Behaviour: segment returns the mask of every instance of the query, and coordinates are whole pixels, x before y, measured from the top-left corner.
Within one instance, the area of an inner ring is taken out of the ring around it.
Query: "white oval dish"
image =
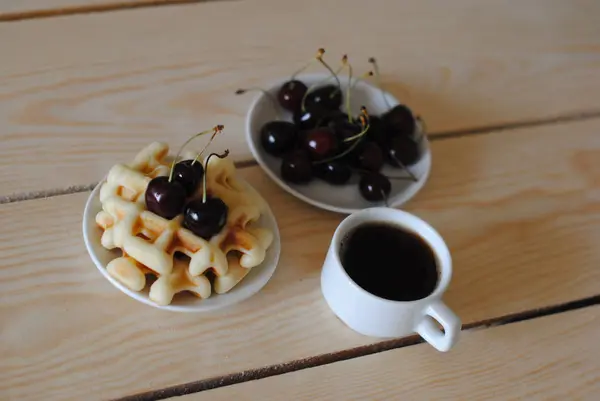
[[[209,298],[203,299],[190,294],[176,294],[171,304],[163,306],[154,303],[149,297],[149,286],[139,292],[129,289],[109,274],[106,267],[110,261],[122,255],[120,250],[108,250],[101,245],[102,229],[96,225],[96,215],[102,208],[99,198],[100,183],[91,193],[86,203],[83,216],[83,236],[88,253],[101,274],[113,285],[127,295],[145,304],[165,310],[180,312],[207,312],[229,306],[242,301],[255,294],[265,286],[273,274],[277,266],[280,253],[280,236],[276,219],[268,205],[265,211],[258,221],[257,225],[273,230],[273,242],[267,250],[264,261],[259,265],[255,267],[231,290],[224,294],[217,294],[213,292]],[[250,184],[238,177],[251,191],[257,192]]]
[[[339,213],[350,214],[366,208],[385,206],[384,202],[369,202],[360,195],[357,183],[340,186],[334,186],[323,181],[316,179],[307,184],[301,185],[289,183],[281,179],[280,172],[281,159],[268,154],[262,147],[260,143],[260,130],[263,124],[276,118],[276,112],[272,101],[265,94],[261,93],[256,96],[249,109],[246,119],[246,139],[254,158],[271,179],[283,189],[301,200],[320,208]],[[387,204],[392,207],[399,207],[416,195],[426,182],[430,173],[432,160],[428,141],[425,134],[422,143],[423,155],[419,162],[410,167],[411,172],[418,178],[417,182],[405,180],[391,180],[392,188]],[[351,108],[353,115],[358,115],[361,106],[365,106],[371,115],[380,115],[389,109],[383,97],[384,96],[392,107],[399,104],[398,100],[389,93],[384,94],[375,86],[361,80],[355,86],[351,94]],[[328,75],[324,73],[302,75],[297,78],[308,86],[327,79]],[[402,170],[385,165],[381,172],[390,177],[406,175]],[[278,90],[289,78],[285,78],[273,84],[266,91],[276,98]],[[285,120],[292,121],[291,114],[278,105],[277,109]],[[340,76],[344,97],[348,82],[346,77]],[[418,122],[417,130],[421,131],[425,128]],[[335,82],[331,76],[328,83]]]

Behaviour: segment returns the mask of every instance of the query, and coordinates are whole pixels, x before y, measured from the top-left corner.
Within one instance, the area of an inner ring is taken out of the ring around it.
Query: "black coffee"
[[[438,281],[438,274],[436,258],[432,250],[426,242],[420,237],[399,227],[384,223],[367,223],[358,227],[348,234],[342,242],[340,251],[343,267],[352,279],[361,287],[370,293],[385,299],[400,301],[409,301],[416,300],[426,297],[433,292]]]

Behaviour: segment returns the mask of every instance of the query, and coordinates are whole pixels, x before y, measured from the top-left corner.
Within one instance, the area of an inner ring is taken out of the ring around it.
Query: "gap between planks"
[[[429,137],[429,141],[434,141],[479,135],[490,134],[515,129],[565,123],[600,118],[600,110],[591,110],[572,114],[562,115],[547,118],[527,120],[516,122],[460,130],[432,133]],[[78,193],[92,191],[99,182],[89,183],[54,189],[12,194],[0,197],[0,205],[10,203]],[[255,160],[235,161],[235,166],[239,169],[257,166],[258,164]]]
[[[90,184],[84,184],[49,190],[44,190],[24,193],[12,194],[0,197],[0,205],[10,203],[51,197],[92,191],[99,182],[95,182]],[[256,166],[257,162],[253,160],[249,160],[245,161],[239,161],[235,162],[236,169],[240,169]]]
[[[182,396],[218,388],[266,378],[356,358],[391,350],[420,344],[424,342],[418,335],[383,341],[378,343],[293,361],[277,365],[273,365],[194,382],[187,383],[162,389],[120,398],[116,401],[151,401],[162,400],[174,397]],[[600,295],[589,297],[565,303],[484,320],[463,325],[462,331],[471,331],[520,322],[585,308],[600,304]]]
[[[223,0],[139,0],[135,1],[124,1],[110,2],[103,4],[97,4],[82,6],[58,7],[60,8],[43,9],[15,12],[0,13],[0,22],[12,22],[31,19],[35,19],[56,17],[80,14],[96,13],[143,8],[189,4],[202,3],[218,1],[225,1]]]

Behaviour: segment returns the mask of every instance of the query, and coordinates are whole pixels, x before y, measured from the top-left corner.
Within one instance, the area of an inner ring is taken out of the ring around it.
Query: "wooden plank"
[[[103,12],[144,7],[201,2],[206,1],[217,1],[215,0],[107,0],[0,0],[0,22],[13,21],[36,18],[43,18],[95,12]]]
[[[171,3],[182,3],[186,2],[203,1],[201,0],[0,0],[0,21],[28,18],[35,18],[43,16],[57,16],[65,14],[82,13],[96,11],[104,11],[149,6],[163,5]]]
[[[96,270],[85,251],[80,234],[82,208],[89,194],[85,193],[0,205],[0,310],[1,328],[0,391],[9,399],[79,400],[93,394],[96,398],[107,399],[314,356],[378,342],[348,330],[326,306],[319,289],[319,272],[332,234],[343,216],[322,211],[300,202],[275,186],[257,166],[239,170],[270,202],[281,228],[282,255],[278,269],[266,288],[243,304],[218,313],[202,315],[166,313],[136,302],[114,289]],[[406,209],[428,220],[447,240],[455,262],[454,276],[445,300],[467,323],[557,304],[598,294],[600,251],[596,245],[600,237],[600,120],[547,127],[437,141],[433,145],[434,166],[430,182]]]
[[[107,3],[107,0],[0,0],[0,18],[8,14],[12,14],[35,11],[78,6],[90,6],[94,5],[96,6],[103,3]]]
[[[511,8],[505,1],[456,0],[450,9],[443,0],[393,2],[378,0],[369,3],[369,18],[365,18],[364,1],[310,0],[289,4],[273,0],[243,2],[220,2],[81,15],[0,24],[0,138],[2,145],[0,152],[0,195],[59,188],[95,182],[116,161],[127,159],[148,141],[162,139],[176,146],[194,132],[222,122],[229,132],[217,144],[228,146],[238,161],[251,158],[244,139],[244,119],[251,97],[233,95],[239,86],[264,86],[273,79],[290,74],[314,54],[317,47],[324,46],[333,65],[343,52],[349,54],[358,74],[370,68],[366,58],[376,55],[390,90],[424,116],[431,131],[437,132],[542,118],[600,109],[600,26],[594,17],[600,13],[600,3],[592,0],[561,1],[526,0]],[[289,29],[301,21],[307,29]]]
[[[593,346],[600,336],[600,307],[596,306],[576,311],[465,334],[462,341],[450,355],[437,353],[424,344],[381,353],[328,365],[176,398],[177,401],[228,400],[281,400],[282,394],[286,394],[286,399],[299,400],[369,400],[414,399],[441,400],[456,399],[499,400],[535,399],[554,400],[596,400],[600,389],[600,348]]]

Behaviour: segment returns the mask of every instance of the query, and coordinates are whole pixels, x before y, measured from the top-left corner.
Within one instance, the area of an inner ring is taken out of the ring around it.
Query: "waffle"
[[[235,167],[230,159],[210,158],[207,168],[207,194],[223,199],[229,210],[226,226],[208,241],[196,235],[184,227],[182,214],[168,220],[147,210],[145,204],[145,190],[153,177],[169,175],[170,164],[167,158],[170,149],[165,143],[154,142],[143,149],[130,164],[118,164],[112,167],[100,189],[100,201],[103,209],[96,214],[96,224],[104,230],[100,241],[103,247],[110,250],[120,250],[122,254],[107,265],[107,272],[115,279],[133,291],[143,291],[149,286],[149,298],[158,305],[169,305],[180,291],[191,293],[205,300],[213,293],[224,294],[231,290],[249,273],[250,269],[263,262],[267,250],[273,240],[273,233],[269,229],[257,226],[257,222],[267,207],[263,199],[251,188],[236,178]],[[202,185],[189,200],[202,196]]]

